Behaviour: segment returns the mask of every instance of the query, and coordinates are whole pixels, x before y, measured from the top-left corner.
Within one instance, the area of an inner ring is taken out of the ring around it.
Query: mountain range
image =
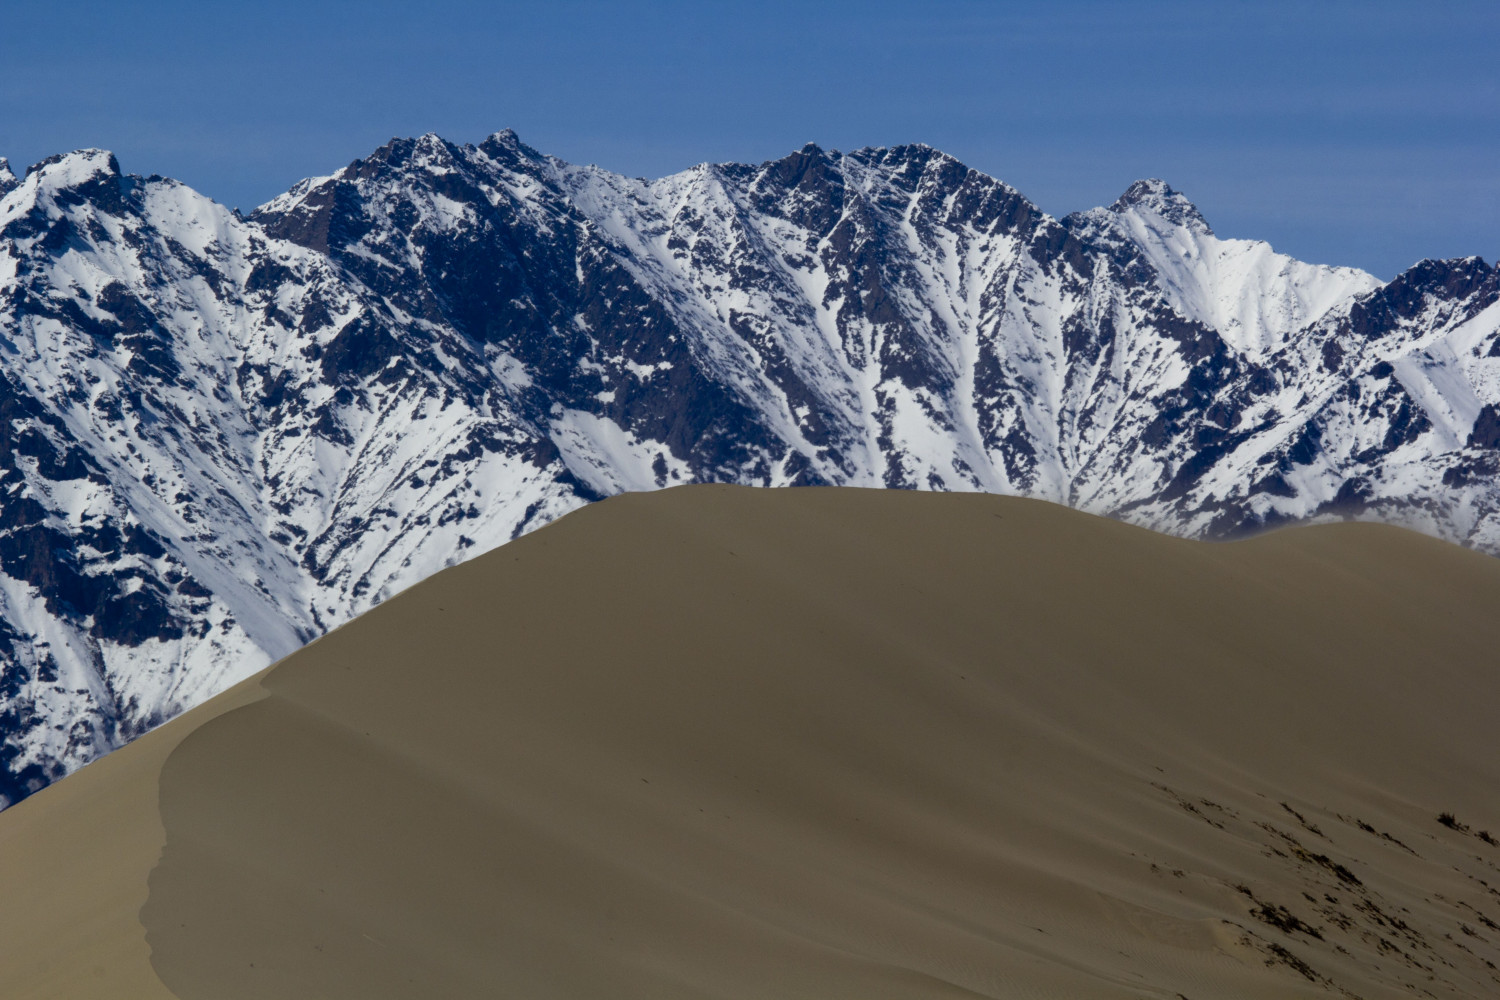
[[[634,179],[544,156],[505,130],[476,145],[400,138],[243,216],[169,178],[128,175],[101,149],[50,157],[18,177],[0,160],[0,789],[10,804],[432,574],[608,495],[700,481],[766,486],[841,485],[1025,494],[1187,537],[1224,540],[1287,522],[1352,518],[1392,521],[1496,555],[1500,546],[1500,273],[1480,259],[1424,260],[1387,283],[1357,269],[1301,263],[1260,242],[1218,238],[1193,204],[1159,180],[1137,181],[1111,206],[1053,219],[1009,186],[923,144],[840,153],[812,145],[763,165],[704,164],[660,180]]]

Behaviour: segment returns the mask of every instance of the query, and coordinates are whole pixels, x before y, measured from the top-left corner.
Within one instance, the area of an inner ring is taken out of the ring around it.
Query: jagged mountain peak
[[[65,187],[87,182],[100,174],[118,177],[122,174],[119,163],[112,151],[96,148],[85,148],[66,153],[49,156],[27,168],[26,175],[30,179],[34,174],[44,183],[59,187]]]
[[[126,211],[130,193],[139,178],[123,176],[118,160],[111,151],[99,149],[83,149],[64,154],[53,155],[31,165],[5,198],[5,213],[0,222],[10,236],[21,236],[47,224],[42,220],[54,218],[72,206],[91,205],[97,210],[114,216]],[[8,228],[14,221],[27,216],[33,217],[32,222],[23,224],[19,230]]]
[[[1298,332],[1316,324],[1333,311],[1347,310],[1356,298],[1382,287],[1378,278],[1357,269],[1309,264],[1277,252],[1265,241],[1219,238],[1189,200],[1158,178],[1135,181],[1112,206],[1075,213],[1063,220],[1063,225],[1085,243],[1108,249],[1122,268],[1155,284],[1178,314],[1216,332],[1235,354],[1259,361],[1283,349]]]
[[[1447,298],[1465,297],[1472,294],[1481,285],[1494,279],[1498,269],[1488,264],[1478,254],[1465,257],[1444,259],[1424,258],[1402,273],[1397,280],[1427,287]]]
[[[1349,309],[1346,322],[1353,331],[1364,337],[1394,337],[1397,343],[1414,343],[1429,339],[1432,328],[1447,329],[1481,315],[1500,301],[1500,268],[1491,267],[1479,256],[1443,260],[1423,259],[1384,285],[1359,298]]]
[[[1500,285],[1500,269],[1489,266],[1480,256],[1448,259],[1423,259],[1397,276],[1375,293],[1390,304],[1401,317],[1409,319],[1419,315],[1423,302],[1471,301],[1477,295],[1492,299]]]
[[[452,166],[456,155],[462,157],[464,148],[472,151],[473,147],[461,147],[451,143],[434,133],[429,132],[415,137],[393,137],[367,156],[353,161],[333,176],[342,179],[350,179],[376,176],[381,170],[445,170]]]
[[[541,152],[522,141],[517,132],[510,128],[505,128],[487,137],[478,147],[479,151],[498,163],[510,165],[528,164],[533,165],[546,161],[562,164],[564,162]]]
[[[852,155],[865,160],[892,162],[915,160],[925,162],[934,157],[954,159],[941,150],[922,142],[911,142],[882,146],[868,146],[857,149]]]
[[[414,137],[393,137],[365,157],[357,159],[330,175],[305,179],[286,193],[262,205],[256,211],[263,214],[281,210],[289,203],[306,196],[309,191],[341,182],[372,181],[382,178],[391,183],[405,183],[400,179],[420,176],[430,178],[484,166],[479,161],[488,160],[499,167],[534,171],[541,164],[549,161],[565,165],[524,144],[512,129],[504,129],[489,136],[478,145],[452,142],[433,132]]]
[[[829,186],[842,187],[841,154],[832,154],[812,142],[777,159],[766,161],[758,167],[755,187],[763,189],[797,189],[812,190]],[[734,172],[734,165],[730,165],[730,172]]]
[[[10,167],[8,158],[0,157],[0,197],[2,197],[17,186],[19,182]]]
[[[1203,235],[1214,235],[1213,230],[1199,210],[1192,202],[1161,179],[1149,178],[1135,181],[1108,209],[1114,213],[1149,212],[1173,224]]]
[[[928,144],[918,142],[876,147],[863,147],[850,154],[851,160],[898,175],[915,178],[934,170],[956,177],[976,172],[956,158]],[[987,178],[994,183],[1003,183],[993,178]]]
[[[920,218],[930,219],[932,215],[966,215],[973,226],[1029,233],[1050,219],[1012,186],[968,166],[946,152],[921,142],[888,146],[871,146],[844,153],[810,144],[779,159],[765,162],[756,168],[724,163],[714,168],[727,177],[749,177],[749,190],[762,210],[778,205],[820,232],[829,232],[842,213],[856,205],[884,206],[895,212],[913,198],[921,207]],[[796,191],[796,204],[783,203],[782,198]]]
[[[892,172],[914,169],[919,172],[930,165],[952,166],[964,171],[971,170],[955,158],[939,149],[924,143],[906,143],[889,146],[865,146],[847,153],[824,147],[815,142],[808,142],[801,147],[779,158],[762,162],[760,170],[784,166],[796,170],[805,169],[806,165],[813,163],[823,164],[837,170],[845,161]],[[737,168],[745,166],[740,164],[721,164],[726,167]]]

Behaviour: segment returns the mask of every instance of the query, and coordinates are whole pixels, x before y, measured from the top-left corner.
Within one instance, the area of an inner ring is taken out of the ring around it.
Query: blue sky
[[[1362,266],[1385,278],[1424,256],[1500,255],[1500,3],[985,2],[527,3],[428,2],[86,3],[0,1],[0,151],[19,169],[49,154],[89,145],[114,149],[128,172],[174,175],[226,204],[251,208],[308,175],[328,173],[392,137],[432,131],[463,142],[509,126],[542,151],[634,175],[659,176],[704,160],[765,161],[812,141],[838,150],[922,140],[1010,183],[1054,215],[1110,202],[1138,176],[1161,176],[1196,202],[1221,236],[1258,237],[1307,260]]]

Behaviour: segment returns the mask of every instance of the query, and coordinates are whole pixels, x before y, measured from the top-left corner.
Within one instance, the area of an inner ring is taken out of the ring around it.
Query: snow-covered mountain
[[[1260,242],[1218,239],[1193,205],[1159,181],[1138,181],[1112,206],[1054,220],[1004,184],[923,145],[834,153],[812,146],[764,165],[706,164],[654,182],[559,162],[502,131],[475,147],[427,136],[394,141],[331,176],[309,179],[245,218],[172,180],[124,175],[110,153],[90,149],[44,160],[18,180],[0,160],[0,725],[0,802],[17,799],[429,574],[604,495],[702,480],[777,485],[834,484],[1023,493],[1193,537],[1224,537],[1289,520],[1354,516],[1387,519],[1500,554],[1500,274],[1480,260],[1424,261],[1385,285],[1363,271],[1298,263]]]

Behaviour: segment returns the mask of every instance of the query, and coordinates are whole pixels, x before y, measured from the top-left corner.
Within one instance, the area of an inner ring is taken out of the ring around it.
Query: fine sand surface
[[[690,487],[607,500],[414,588],[206,705],[0,815],[0,988],[7,997],[215,1000],[311,998],[1078,998],[1497,997],[1500,987],[1500,845],[1500,754],[1500,562],[1396,528],[1349,524],[1285,530],[1235,544],[1188,543],[1035,501],[979,495]]]

